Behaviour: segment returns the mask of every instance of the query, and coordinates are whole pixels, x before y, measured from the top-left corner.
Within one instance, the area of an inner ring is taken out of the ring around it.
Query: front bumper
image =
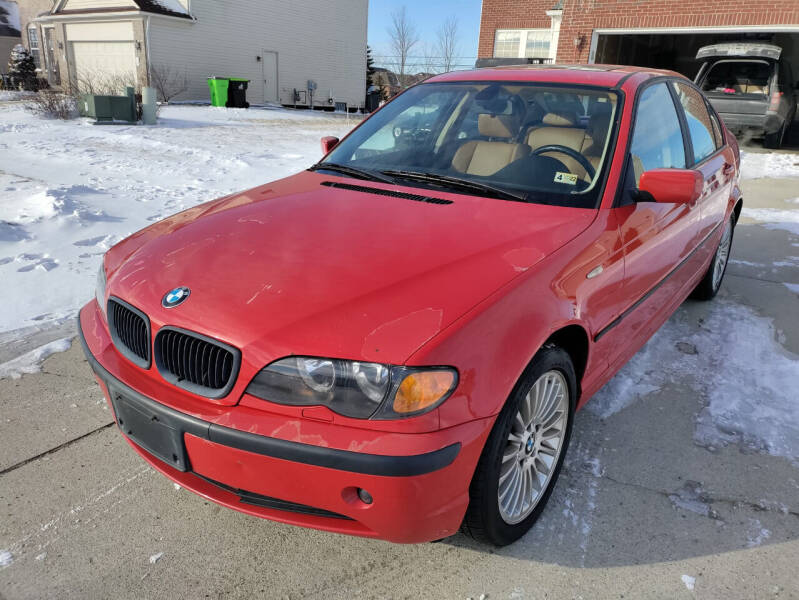
[[[231,417],[240,407],[217,408],[212,422],[204,415],[176,410],[137,390],[134,368],[124,369],[93,301],[84,307],[79,318],[79,334],[86,357],[103,389],[125,438],[148,463],[178,484],[215,502],[248,514],[301,526],[404,543],[424,542],[445,537],[457,532],[468,504],[468,486],[491,424],[490,420],[473,421],[451,429],[421,434],[392,434],[381,449],[380,438],[369,444],[369,453],[279,438],[281,428],[272,436],[260,435],[219,423],[241,423],[241,417]],[[408,450],[427,449],[422,453],[397,454],[398,436]],[[367,490],[374,500],[367,505],[358,498],[357,489]],[[140,378],[151,376],[143,369]]]

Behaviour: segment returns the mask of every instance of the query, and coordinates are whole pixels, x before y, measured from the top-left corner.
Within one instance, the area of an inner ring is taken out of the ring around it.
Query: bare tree
[[[437,50],[435,46],[425,43],[423,46],[423,52],[421,64],[416,68],[420,68],[423,73],[428,74],[434,74],[439,70],[440,61],[436,54]]]
[[[150,66],[150,84],[157,92],[160,101],[168,103],[174,97],[184,92],[188,89],[188,78],[185,72],[181,73],[177,70],[168,65],[159,64]]]
[[[119,95],[124,94],[127,87],[134,87],[138,92],[138,87],[136,83],[136,74],[133,72],[108,72],[100,70],[81,71],[70,86],[74,95],[86,94],[99,95]]]
[[[404,5],[392,13],[392,22],[387,31],[390,39],[390,45],[397,64],[398,75],[400,80],[400,85],[405,85],[406,68],[411,51],[418,42],[419,38],[416,28],[408,19],[406,12],[406,8]]]
[[[458,21],[457,17],[453,15],[446,20],[437,31],[438,43],[438,51],[441,66],[444,72],[449,72],[454,68],[458,51],[457,35],[458,33]]]

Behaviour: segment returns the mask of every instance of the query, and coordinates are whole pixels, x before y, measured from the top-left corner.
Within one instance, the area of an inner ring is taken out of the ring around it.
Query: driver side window
[[[658,83],[649,86],[642,92],[638,104],[630,149],[630,157],[637,187],[643,172],[658,168],[685,168],[686,164],[683,138],[677,111],[666,83]]]

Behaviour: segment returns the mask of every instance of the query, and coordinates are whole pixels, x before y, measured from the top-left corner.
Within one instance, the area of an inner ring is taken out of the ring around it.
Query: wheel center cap
[[[534,442],[532,437],[529,437],[525,445],[525,451],[529,454],[531,453],[534,447]]]

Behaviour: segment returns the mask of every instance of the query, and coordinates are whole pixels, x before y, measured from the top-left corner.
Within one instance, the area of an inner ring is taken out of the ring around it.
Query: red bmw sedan
[[[441,539],[460,530],[491,544],[508,544],[524,534],[541,514],[561,469],[576,411],[619,370],[689,295],[710,300],[721,285],[742,200],[738,184],[739,152],[735,141],[694,83],[675,73],[614,66],[499,68],[439,75],[402,93],[341,140],[324,138],[325,158],[299,174],[192,208],[136,233],[109,250],[98,275],[96,297],[80,310],[79,329],[84,349],[125,439],[146,461],[175,482],[215,502],[255,516],[318,529],[408,543]]]

